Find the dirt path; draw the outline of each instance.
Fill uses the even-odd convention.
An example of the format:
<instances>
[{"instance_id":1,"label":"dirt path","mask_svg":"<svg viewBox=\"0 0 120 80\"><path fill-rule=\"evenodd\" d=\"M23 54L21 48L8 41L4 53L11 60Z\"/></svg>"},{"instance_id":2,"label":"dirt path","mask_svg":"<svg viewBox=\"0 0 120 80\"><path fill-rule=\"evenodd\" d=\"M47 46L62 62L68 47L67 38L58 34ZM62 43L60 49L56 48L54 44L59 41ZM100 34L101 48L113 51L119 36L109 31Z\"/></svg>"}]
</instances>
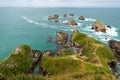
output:
<instances>
[{"instance_id":1,"label":"dirt path","mask_svg":"<svg viewBox=\"0 0 120 80\"><path fill-rule=\"evenodd\" d=\"M71 55L71 58L75 60L81 60L75 56L77 55Z\"/></svg>"}]
</instances>

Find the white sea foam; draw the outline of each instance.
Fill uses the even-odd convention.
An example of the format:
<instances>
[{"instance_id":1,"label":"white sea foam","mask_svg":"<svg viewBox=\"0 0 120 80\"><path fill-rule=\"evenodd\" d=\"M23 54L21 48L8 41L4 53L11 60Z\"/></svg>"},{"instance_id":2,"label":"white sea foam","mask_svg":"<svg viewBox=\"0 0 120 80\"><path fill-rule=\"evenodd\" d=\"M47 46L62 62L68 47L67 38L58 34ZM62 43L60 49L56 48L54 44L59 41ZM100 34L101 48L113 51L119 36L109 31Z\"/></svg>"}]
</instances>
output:
<instances>
[{"instance_id":1,"label":"white sea foam","mask_svg":"<svg viewBox=\"0 0 120 80\"><path fill-rule=\"evenodd\" d=\"M39 25L41 24L36 21L29 18L25 16L23 16L21 17L29 23Z\"/></svg>"},{"instance_id":2,"label":"white sea foam","mask_svg":"<svg viewBox=\"0 0 120 80\"><path fill-rule=\"evenodd\" d=\"M118 36L118 35L117 31L115 27L108 28L106 27L107 28L106 33L111 36Z\"/></svg>"},{"instance_id":3,"label":"white sea foam","mask_svg":"<svg viewBox=\"0 0 120 80\"><path fill-rule=\"evenodd\" d=\"M78 26L82 26L82 23L77 22Z\"/></svg>"},{"instance_id":4,"label":"white sea foam","mask_svg":"<svg viewBox=\"0 0 120 80\"><path fill-rule=\"evenodd\" d=\"M96 19L90 18L85 18L85 21L96 21Z\"/></svg>"},{"instance_id":5,"label":"white sea foam","mask_svg":"<svg viewBox=\"0 0 120 80\"><path fill-rule=\"evenodd\" d=\"M25 16L22 16L22 17L26 22L37 25L42 26L40 27L44 28L48 27L48 24L44 22L39 23L39 22L36 21Z\"/></svg>"},{"instance_id":6,"label":"white sea foam","mask_svg":"<svg viewBox=\"0 0 120 80\"><path fill-rule=\"evenodd\" d=\"M66 20L64 21L61 22L63 23L67 23L69 21Z\"/></svg>"},{"instance_id":7,"label":"white sea foam","mask_svg":"<svg viewBox=\"0 0 120 80\"><path fill-rule=\"evenodd\" d=\"M93 37L100 38L98 39L104 42L106 42L112 39L117 36L118 36L118 35L117 31L115 27L107 28L106 26L106 33L102 32L96 32L93 30L92 29L93 35Z\"/></svg>"}]
</instances>

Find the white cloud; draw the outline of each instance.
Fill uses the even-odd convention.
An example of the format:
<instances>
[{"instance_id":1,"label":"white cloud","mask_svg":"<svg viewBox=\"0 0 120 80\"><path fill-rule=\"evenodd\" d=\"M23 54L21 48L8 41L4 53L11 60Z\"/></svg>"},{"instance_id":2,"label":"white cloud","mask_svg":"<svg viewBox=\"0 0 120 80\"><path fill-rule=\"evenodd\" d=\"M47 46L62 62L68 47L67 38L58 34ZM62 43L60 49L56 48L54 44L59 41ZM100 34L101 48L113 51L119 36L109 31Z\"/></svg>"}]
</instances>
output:
<instances>
[{"instance_id":1,"label":"white cloud","mask_svg":"<svg viewBox=\"0 0 120 80\"><path fill-rule=\"evenodd\" d=\"M120 7L120 0L18 0L20 1L16 0L0 0L0 7Z\"/></svg>"}]
</instances>

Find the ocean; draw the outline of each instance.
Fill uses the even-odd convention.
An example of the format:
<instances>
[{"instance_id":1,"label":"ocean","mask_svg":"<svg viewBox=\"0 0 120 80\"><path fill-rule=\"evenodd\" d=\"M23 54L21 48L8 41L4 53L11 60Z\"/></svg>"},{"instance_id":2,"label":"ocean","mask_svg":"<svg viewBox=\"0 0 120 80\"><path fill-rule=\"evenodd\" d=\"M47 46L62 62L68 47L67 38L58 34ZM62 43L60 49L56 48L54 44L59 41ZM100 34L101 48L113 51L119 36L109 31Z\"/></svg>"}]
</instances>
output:
<instances>
[{"instance_id":1,"label":"ocean","mask_svg":"<svg viewBox=\"0 0 120 80\"><path fill-rule=\"evenodd\" d=\"M63 31L69 34L71 34L73 30L79 29L78 30L81 32L87 34L92 37L106 44L108 40L113 39L120 40L120 17L120 8L13 8L1 7L0 10L0 60L2 60L6 58L16 47L23 44L27 44L31 46L32 49L35 49L43 51L48 50L52 50L56 49L55 38L57 30L58 31ZM105 33L99 32L95 32L95 31L91 29L91 27L94 21L98 19L101 20L106 24L104 25L109 25L113 27L111 29L107 27L107 32ZM58 23L56 23L52 21L48 21L48 17L49 15L53 15L55 14L59 14L60 18L60 22ZM66 25L67 20L73 18L78 24L78 26L70 26ZM69 13L73 13L76 15L73 17L68 16L67 18L63 18L64 13L69 14ZM85 17L85 21L82 21L78 20L79 15L80 16L84 16ZM51 36L53 41L52 43L48 43L47 41L49 36Z\"/></svg>"}]
</instances>

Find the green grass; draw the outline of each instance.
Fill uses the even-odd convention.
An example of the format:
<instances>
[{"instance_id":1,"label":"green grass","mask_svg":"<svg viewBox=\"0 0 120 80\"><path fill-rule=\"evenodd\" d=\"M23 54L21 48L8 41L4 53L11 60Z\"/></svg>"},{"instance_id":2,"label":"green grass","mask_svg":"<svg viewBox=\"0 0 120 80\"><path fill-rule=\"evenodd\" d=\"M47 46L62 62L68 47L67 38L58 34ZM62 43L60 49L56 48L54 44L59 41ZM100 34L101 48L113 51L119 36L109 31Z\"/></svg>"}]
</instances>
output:
<instances>
[{"instance_id":1,"label":"green grass","mask_svg":"<svg viewBox=\"0 0 120 80\"><path fill-rule=\"evenodd\" d=\"M5 60L1 61L0 62L0 80L39 80L116 80L115 76L110 72L108 68L107 61L110 61L115 59L115 58L112 51L109 48L102 44L98 41L97 40L90 37L85 34L81 33L77 31L74 31L72 34L71 42L76 42L83 46L83 48L82 55L76 54L73 51L69 49L64 49L60 51L57 57L53 57L47 56L44 57L39 65L43 67L47 70L47 76L36 75L34 76L31 74L25 74L27 70L31 64L32 63L32 59L28 57L29 53L31 53L31 48L27 45L22 45L17 47ZM85 56L87 59L82 58ZM17 51L16 49L21 49ZM50 77L49 74L52 74Z\"/></svg>"},{"instance_id":2,"label":"green grass","mask_svg":"<svg viewBox=\"0 0 120 80\"><path fill-rule=\"evenodd\" d=\"M82 62L80 61L76 61L69 57L46 57L48 58L44 58L41 63L41 65L45 67L46 68L48 73L52 73L56 75L59 74L73 72L74 71L75 72L82 71L82 69L79 69L80 64L82 68Z\"/></svg>"},{"instance_id":3,"label":"green grass","mask_svg":"<svg viewBox=\"0 0 120 80\"><path fill-rule=\"evenodd\" d=\"M13 53L9 55L11 56L9 56L4 60L3 61L0 66L0 73L4 74L5 75L18 74L26 72L28 68L31 64L32 63L32 59L28 57L28 54L31 53L31 48L27 45L23 45L19 46L12 52ZM20 51L16 52L18 51L16 49L20 49Z\"/></svg>"},{"instance_id":4,"label":"green grass","mask_svg":"<svg viewBox=\"0 0 120 80\"><path fill-rule=\"evenodd\" d=\"M71 40L72 42L76 42L82 45L85 45L91 43L97 43L102 44L97 40L92 38L85 34L78 32L80 31L74 30L76 31L73 31Z\"/></svg>"},{"instance_id":5,"label":"green grass","mask_svg":"<svg viewBox=\"0 0 120 80\"><path fill-rule=\"evenodd\" d=\"M115 59L114 55L110 49L108 47L104 46L105 47L101 47L97 48L96 53L99 57L103 65L107 67L108 65L107 66L107 61L110 61Z\"/></svg>"},{"instance_id":6,"label":"green grass","mask_svg":"<svg viewBox=\"0 0 120 80\"><path fill-rule=\"evenodd\" d=\"M58 55L59 56L63 57L62 56L70 55L74 54L74 51L70 49L64 49L60 51Z\"/></svg>"}]
</instances>

